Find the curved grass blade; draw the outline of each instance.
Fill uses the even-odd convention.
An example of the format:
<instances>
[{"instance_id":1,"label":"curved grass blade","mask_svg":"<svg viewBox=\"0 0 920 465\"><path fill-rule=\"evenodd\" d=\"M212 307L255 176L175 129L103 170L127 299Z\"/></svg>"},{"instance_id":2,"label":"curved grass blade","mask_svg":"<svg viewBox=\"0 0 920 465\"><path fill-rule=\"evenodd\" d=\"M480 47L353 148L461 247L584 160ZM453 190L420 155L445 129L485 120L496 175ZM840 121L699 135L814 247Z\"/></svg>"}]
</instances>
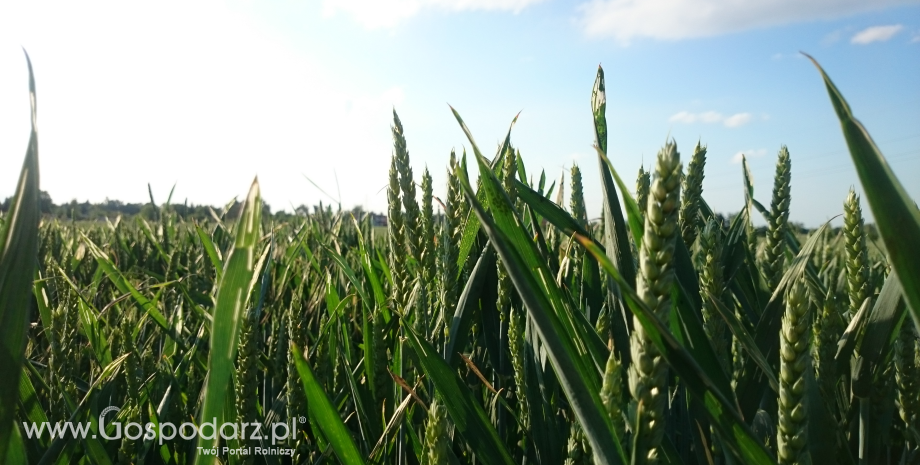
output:
<instances>
[{"instance_id":1,"label":"curved grass blade","mask_svg":"<svg viewBox=\"0 0 920 465\"><path fill-rule=\"evenodd\" d=\"M0 381L0 458L6 458L12 434L18 394L19 381L24 356L27 320L32 298L34 272L38 258L38 230L40 219L38 150L36 116L36 95L31 63L26 52L29 75L29 88L32 124L30 138L18 184L8 212L0 230L0 373L5 374Z\"/></svg>"},{"instance_id":2,"label":"curved grass blade","mask_svg":"<svg viewBox=\"0 0 920 465\"><path fill-rule=\"evenodd\" d=\"M858 359L857 363L866 364L866 369L854 371L851 382L854 395L861 396L864 392L868 397L868 392L874 378L878 376L884 362L888 358L894 342L898 335L904 316L904 302L902 298L902 288L896 272L892 271L886 279L884 284L867 317L864 330L856 348Z\"/></svg>"},{"instance_id":3,"label":"curved grass blade","mask_svg":"<svg viewBox=\"0 0 920 465\"><path fill-rule=\"evenodd\" d=\"M600 413L605 411L599 397L599 372L595 366L589 367L585 358L586 353L575 348L585 340L573 340L578 326L567 327L563 324L562 317L571 317L571 312L567 311L561 299L561 292L546 269L546 262L539 259L535 246L514 218L509 201L493 173L488 171L485 159L479 155L481 178L492 203L492 212L503 221L500 229L475 198L467 178L460 176L461 185L508 272L523 301L534 324L564 391L598 460L602 463L628 463L609 417ZM505 229L515 236L513 241L505 234Z\"/></svg>"},{"instance_id":4,"label":"curved grass blade","mask_svg":"<svg viewBox=\"0 0 920 465\"><path fill-rule=\"evenodd\" d=\"M204 387L201 415L201 421L213 421L220 425L224 416L224 406L229 390L231 375L234 370L240 325L246 303L256 282L255 264L257 244L260 238L260 233L262 206L258 181L254 180L250 190L237 226L234 246L226 262L222 280L217 295L210 335L210 350L208 364L208 378ZM216 439L208 440L199 437L197 446L207 448L216 447ZM212 456L197 455L195 463L214 463L216 457Z\"/></svg>"},{"instance_id":5,"label":"curved grass blade","mask_svg":"<svg viewBox=\"0 0 920 465\"><path fill-rule=\"evenodd\" d=\"M611 258L625 279L625 283L634 289L636 281L636 270L627 234L627 225L630 230L637 247L641 247L643 226L637 205L611 163L602 147L596 145L603 197L602 207L603 209L606 255ZM629 346L629 334L633 329L633 323L616 282L607 277L608 296L607 301L608 310L618 324L611 325L611 332L615 348L623 364L627 366L632 362ZM620 191L627 206L627 215L628 221L624 220L616 190L612 177L618 180ZM599 70L598 78L603 88L603 73Z\"/></svg>"},{"instance_id":6,"label":"curved grass blade","mask_svg":"<svg viewBox=\"0 0 920 465\"><path fill-rule=\"evenodd\" d=\"M468 257L480 229L479 220L471 211L469 217L466 219L459 249L457 266L462 267ZM512 129L518 118L519 113L512 120L505 138L495 158L494 157L489 166L493 170L501 166L503 156L510 145L510 134ZM471 133L457 111L452 107L450 107L453 114L470 142L474 152L474 156L481 156L481 153ZM480 202L488 208L488 204L484 192L476 192ZM464 173L466 173L466 155L464 150L461 166Z\"/></svg>"},{"instance_id":7,"label":"curved grass blade","mask_svg":"<svg viewBox=\"0 0 920 465\"><path fill-rule=\"evenodd\" d=\"M376 303L381 308L386 306L386 298L382 287L376 273L373 269L373 265L370 254L368 252L365 243L365 238L357 221L352 217L358 237L359 255L361 260L361 264L370 283L373 291Z\"/></svg>"},{"instance_id":8,"label":"curved grass blade","mask_svg":"<svg viewBox=\"0 0 920 465\"><path fill-rule=\"evenodd\" d=\"M608 256L612 258L628 283L635 284L635 268L632 259L630 246L626 231L627 223L624 218L617 194L611 175L614 171L606 156L608 147L608 133L605 113L606 107L605 79L602 67L599 65L594 86L592 90L592 111L595 133L595 148L598 153L598 160L603 196L603 205L605 222L604 229L606 237L605 242ZM620 185L625 199L629 190Z\"/></svg>"},{"instance_id":9,"label":"curved grass blade","mask_svg":"<svg viewBox=\"0 0 920 465\"><path fill-rule=\"evenodd\" d=\"M338 412L332 404L322 387L317 381L302 352L293 342L291 349L296 355L295 360L296 367L306 393L310 414L314 419L331 445L338 459L345 465L355 465L364 464L362 457L355 444L349 431L344 424Z\"/></svg>"},{"instance_id":10,"label":"curved grass blade","mask_svg":"<svg viewBox=\"0 0 920 465\"><path fill-rule=\"evenodd\" d=\"M370 303L373 302L366 290L363 283L360 281L355 273L342 256L329 246L324 246L326 251L336 264L337 264L348 279L355 287L362 301Z\"/></svg>"},{"instance_id":11,"label":"curved grass blade","mask_svg":"<svg viewBox=\"0 0 920 465\"><path fill-rule=\"evenodd\" d=\"M835 363L839 365L849 360L855 350L859 334L861 334L868 318L868 314L871 308L872 302L872 298L867 298L852 319L838 341L837 345L838 349L835 355Z\"/></svg>"},{"instance_id":12,"label":"curved grass blade","mask_svg":"<svg viewBox=\"0 0 920 465\"><path fill-rule=\"evenodd\" d=\"M481 461L486 464L502 464L509 465L513 463L511 456L500 439L497 432L476 398L452 369L444 361L433 346L421 338L407 325L402 325L408 342L416 353L423 370L434 385L440 398L444 404L456 429Z\"/></svg>"},{"instance_id":13,"label":"curved grass blade","mask_svg":"<svg viewBox=\"0 0 920 465\"><path fill-rule=\"evenodd\" d=\"M545 219L568 235L576 232L586 237L591 237L591 234L581 227L567 212L520 181L515 180L517 196ZM582 278L582 293L585 306L586 316L591 325L595 324L601 305L602 300L599 270L595 261L586 259L583 263ZM538 247L544 255L550 255L543 252L542 245L538 243Z\"/></svg>"},{"instance_id":14,"label":"curved grass blade","mask_svg":"<svg viewBox=\"0 0 920 465\"><path fill-rule=\"evenodd\" d=\"M599 392L600 386L600 375L604 370L609 354L609 349L582 312L575 311L575 306L558 285L545 283L542 289L548 296L554 310L569 338L580 352L589 354L597 371L598 377L591 376L587 379ZM546 258L540 255L538 247L526 231L510 203L507 195L496 176L490 171L485 169L485 159L479 156L480 171L487 174L480 178L491 203L495 209L493 217L494 224L505 233L511 245L518 250L530 270L540 269L544 276L549 276Z\"/></svg>"},{"instance_id":15,"label":"curved grass blade","mask_svg":"<svg viewBox=\"0 0 920 465\"><path fill-rule=\"evenodd\" d=\"M445 354L445 360L454 367L454 354L463 349L467 344L473 322L473 316L480 305L479 303L484 289L487 276L495 271L495 256L493 248L487 243L468 280L458 301L451 323Z\"/></svg>"},{"instance_id":16,"label":"curved grass blade","mask_svg":"<svg viewBox=\"0 0 920 465\"><path fill-rule=\"evenodd\" d=\"M552 280L546 269L546 258L540 256L538 250L513 214L513 208L509 203L508 198L496 176L494 167L501 162L502 151L510 147L510 130L501 151L491 163L484 158L458 113L452 108L453 113L473 146L479 168L480 180L485 188L475 193L475 199L481 206L499 202L496 223L503 228L511 242L527 252L524 256L527 260L529 269L534 270L539 265L546 278ZM572 307L558 286L546 284L553 305L571 341L582 349L581 353L589 353L595 365L597 376L592 376L587 379L598 392L600 388L600 375L604 370L609 354L609 350L582 313L573 311ZM465 170L458 170L457 176L469 186L469 181ZM471 210L471 219L479 214ZM483 198L489 203L482 203Z\"/></svg>"},{"instance_id":17,"label":"curved grass blade","mask_svg":"<svg viewBox=\"0 0 920 465\"><path fill-rule=\"evenodd\" d=\"M586 237L591 237L590 233L579 225L570 214L559 206L518 180L515 180L515 185L518 197L545 219L568 235L574 233L578 233Z\"/></svg>"},{"instance_id":18,"label":"curved grass blade","mask_svg":"<svg viewBox=\"0 0 920 465\"><path fill-rule=\"evenodd\" d=\"M23 373L20 377L19 384L19 396L18 405L21 420L28 419L31 424L36 425L44 424L48 423L48 419L44 410L41 404L40 399L31 381L29 370L23 368ZM44 436L35 438L27 436L23 440L23 445L30 459L24 462L15 462L8 459L6 463L35 463L40 459L41 451L47 448L48 444ZM14 428L18 431L18 425ZM16 441L15 437L11 441Z\"/></svg>"},{"instance_id":19,"label":"curved grass blade","mask_svg":"<svg viewBox=\"0 0 920 465\"><path fill-rule=\"evenodd\" d=\"M753 177L750 171L746 158L742 154L742 166L744 189L746 204L750 210L751 205L761 213L765 220L769 221L771 216L769 211L758 201L754 197Z\"/></svg>"},{"instance_id":20,"label":"curved grass blade","mask_svg":"<svg viewBox=\"0 0 920 465\"><path fill-rule=\"evenodd\" d=\"M630 193L629 189L616 170L605 153L598 150L598 154L612 175L619 189L624 201L624 205L626 209L628 225L637 247L640 248L642 240L644 228L642 221L642 217L637 203Z\"/></svg>"},{"instance_id":21,"label":"curved grass blade","mask_svg":"<svg viewBox=\"0 0 920 465\"><path fill-rule=\"evenodd\" d=\"M222 278L223 268L223 263L219 252L214 245L208 233L196 224L195 226L197 234L208 257L214 267L216 274L216 279L219 283Z\"/></svg>"},{"instance_id":22,"label":"curved grass blade","mask_svg":"<svg viewBox=\"0 0 920 465\"><path fill-rule=\"evenodd\" d=\"M912 200L863 125L855 118L847 102L820 65L810 56L805 54L819 70L838 118L852 158L890 260L901 281L903 292L916 327L920 332L920 260L916 259L916 251L920 245L920 211Z\"/></svg>"}]
</instances>

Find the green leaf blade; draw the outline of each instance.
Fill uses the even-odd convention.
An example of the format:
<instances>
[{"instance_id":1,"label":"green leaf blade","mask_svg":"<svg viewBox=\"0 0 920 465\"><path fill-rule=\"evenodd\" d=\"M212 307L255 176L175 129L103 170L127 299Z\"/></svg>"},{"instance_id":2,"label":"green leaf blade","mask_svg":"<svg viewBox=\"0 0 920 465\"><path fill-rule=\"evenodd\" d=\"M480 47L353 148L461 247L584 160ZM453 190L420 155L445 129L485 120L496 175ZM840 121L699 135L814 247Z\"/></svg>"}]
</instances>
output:
<instances>
[{"instance_id":1,"label":"green leaf blade","mask_svg":"<svg viewBox=\"0 0 920 465\"><path fill-rule=\"evenodd\" d=\"M311 415L313 416L341 462L346 465L363 465L364 461L354 442L350 432L344 424L338 412L332 404L324 390L315 377L301 350L293 343L291 350L296 354L295 361L296 368L304 388Z\"/></svg>"},{"instance_id":2,"label":"green leaf blade","mask_svg":"<svg viewBox=\"0 0 920 465\"><path fill-rule=\"evenodd\" d=\"M210 332L210 350L208 364L208 377L204 389L201 416L201 421L214 421L220 425L224 416L224 406L229 391L231 375L234 369L240 324L244 309L254 284L255 262L256 257L255 248L260 238L261 211L262 211L259 186L257 179L253 183L243 209L243 212L237 225L234 247L226 263L219 289ZM216 440L206 440L199 437L197 446L209 448L216 446ZM214 463L215 457L198 455L195 463Z\"/></svg>"},{"instance_id":3,"label":"green leaf blade","mask_svg":"<svg viewBox=\"0 0 920 465\"><path fill-rule=\"evenodd\" d=\"M0 436L0 456L6 459L14 432L13 423L17 404L11 400L17 398L25 348L26 328L33 290L33 279L38 258L38 229L40 220L38 147L36 121L36 92L31 63L26 52L29 74L29 86L32 126L29 143L14 196L0 232L0 373L5 374L0 381ZM16 448L21 447L21 438L17 443Z\"/></svg>"}]
</instances>

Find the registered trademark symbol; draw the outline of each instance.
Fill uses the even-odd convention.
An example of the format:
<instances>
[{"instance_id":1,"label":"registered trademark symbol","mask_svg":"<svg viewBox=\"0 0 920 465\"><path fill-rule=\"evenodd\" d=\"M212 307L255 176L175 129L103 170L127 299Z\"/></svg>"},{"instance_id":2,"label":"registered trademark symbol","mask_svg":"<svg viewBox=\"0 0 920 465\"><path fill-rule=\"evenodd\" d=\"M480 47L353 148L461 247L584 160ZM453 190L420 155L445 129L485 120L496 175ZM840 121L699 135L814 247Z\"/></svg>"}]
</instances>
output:
<instances>
[{"instance_id":1,"label":"registered trademark symbol","mask_svg":"<svg viewBox=\"0 0 920 465\"><path fill-rule=\"evenodd\" d=\"M306 417L302 416L300 416L299 419L298 418L300 424L306 423Z\"/></svg>"}]
</instances>

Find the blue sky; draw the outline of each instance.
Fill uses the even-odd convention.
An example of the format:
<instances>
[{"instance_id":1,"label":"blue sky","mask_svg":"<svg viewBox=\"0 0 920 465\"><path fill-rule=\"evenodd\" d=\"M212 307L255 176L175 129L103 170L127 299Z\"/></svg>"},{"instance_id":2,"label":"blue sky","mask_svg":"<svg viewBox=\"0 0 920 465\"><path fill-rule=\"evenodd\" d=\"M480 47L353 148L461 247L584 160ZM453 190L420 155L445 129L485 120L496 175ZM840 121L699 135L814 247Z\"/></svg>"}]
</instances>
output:
<instances>
[{"instance_id":1,"label":"blue sky","mask_svg":"<svg viewBox=\"0 0 920 465\"><path fill-rule=\"evenodd\" d=\"M920 2L913 0L814 0L808 3L789 0L600 0L581 2L518 0L325 0L313 2L156 2L151 4L6 2L0 7L0 197L11 195L28 136L28 103L22 45L32 56L38 90L42 188L57 202L112 199L146 202L148 181L161 202L175 183L174 201L218 205L244 195L253 176L258 175L265 199L275 209L330 200L305 179L306 175L349 208L358 204L377 211L385 210L387 171L392 148L389 129L394 106L403 122L417 178L427 165L434 178L436 195L443 195L449 152L469 146L448 108L449 103L461 113L484 152L491 153L517 111L523 112L511 136L532 175L544 168L552 180L576 163L583 169L589 216L599 215L600 194L590 115L590 92L598 63L606 69L610 155L615 165L630 182L643 162L648 167L668 136L675 138L686 164L698 139L709 147L704 196L717 212L737 211L742 205L740 152L749 156L758 200L768 204L777 150L786 143L793 158L791 220L814 226L840 213L848 188L860 186L818 72L798 52L811 53L830 74L914 198L920 199L920 28Z\"/></svg>"}]
</instances>

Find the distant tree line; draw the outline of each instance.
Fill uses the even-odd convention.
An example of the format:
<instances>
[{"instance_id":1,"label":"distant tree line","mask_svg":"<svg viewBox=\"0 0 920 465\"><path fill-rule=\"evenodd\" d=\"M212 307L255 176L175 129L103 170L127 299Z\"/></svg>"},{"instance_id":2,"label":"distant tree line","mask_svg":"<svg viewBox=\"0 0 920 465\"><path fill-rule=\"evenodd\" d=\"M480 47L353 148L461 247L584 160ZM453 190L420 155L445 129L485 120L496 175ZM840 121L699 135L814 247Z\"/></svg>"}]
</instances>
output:
<instances>
[{"instance_id":1,"label":"distant tree line","mask_svg":"<svg viewBox=\"0 0 920 465\"><path fill-rule=\"evenodd\" d=\"M120 215L126 218L138 216L151 221L156 219L160 209L165 209L184 221L205 221L212 218L211 210L220 217L227 210L226 218L235 219L239 215L242 203L236 200L228 205L217 207L185 203L155 206L151 203L127 203L117 200L106 199L101 203L80 202L76 200L56 205L47 191L40 191L40 209L44 216L61 220L86 221L103 221L107 218L113 219ZM281 221L293 217L302 217L322 212L330 215L335 211L331 205L321 203L312 207L302 205L294 208L293 214L285 211L272 212L270 205L263 200L263 217ZM384 216L367 212L359 205L349 211L359 219L363 219L366 214L374 215L375 223L382 221L382 225L387 224ZM8 212L13 197L7 197L0 205L0 212Z\"/></svg>"}]
</instances>

